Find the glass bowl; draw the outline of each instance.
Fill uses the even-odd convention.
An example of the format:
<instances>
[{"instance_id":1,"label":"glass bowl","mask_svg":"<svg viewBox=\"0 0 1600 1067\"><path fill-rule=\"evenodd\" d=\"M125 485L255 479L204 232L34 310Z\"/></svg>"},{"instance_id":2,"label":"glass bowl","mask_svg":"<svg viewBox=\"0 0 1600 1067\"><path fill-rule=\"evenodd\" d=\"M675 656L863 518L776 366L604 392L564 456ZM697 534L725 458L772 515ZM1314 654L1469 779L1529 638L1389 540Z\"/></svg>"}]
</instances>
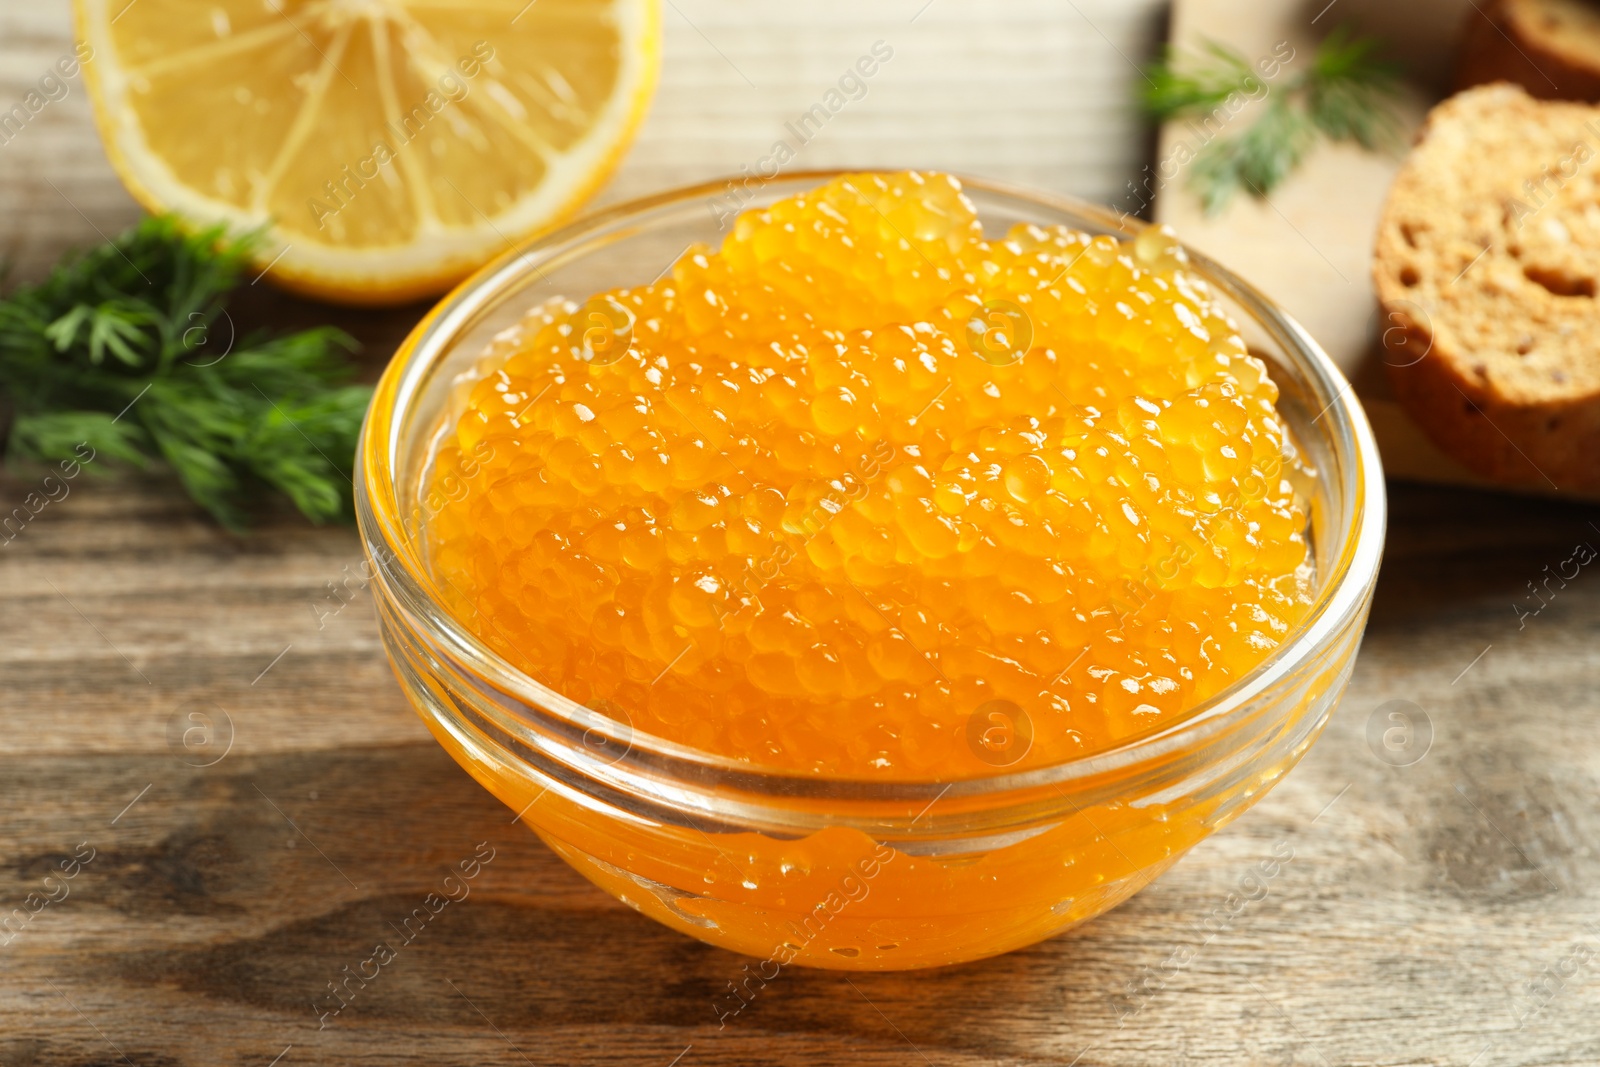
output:
<instances>
[{"instance_id":1,"label":"glass bowl","mask_svg":"<svg viewBox=\"0 0 1600 1067\"><path fill-rule=\"evenodd\" d=\"M1258 668L1181 719L1083 759L956 780L891 782L807 777L728 759L634 731L620 708L585 708L514 669L446 610L427 565L422 529L435 502L422 496L429 460L447 423L452 382L481 358L492 336L555 294L579 300L610 287L650 283L694 241L717 245L734 211L795 194L837 175L805 172L759 185L707 184L609 209L514 248L448 295L405 340L377 388L360 444L356 493L361 535L377 576L373 584L383 636L395 673L429 729L454 758L578 871L629 906L685 934L758 959L719 1011L734 1012L756 988L790 964L843 969L900 969L942 965L998 954L1048 938L1117 905L1160 874L1196 843L1244 811L1299 759L1323 727L1350 675L1378 572L1385 521L1384 488L1373 434L1345 379L1305 331L1258 292L1206 258L1190 251L1193 266L1221 295L1281 389L1279 409L1318 475L1312 484L1307 533L1316 566L1316 601L1304 620ZM1088 232L1135 235L1143 225L1090 205L981 180L963 181L991 238L1018 222L1065 225Z\"/></svg>"}]
</instances>

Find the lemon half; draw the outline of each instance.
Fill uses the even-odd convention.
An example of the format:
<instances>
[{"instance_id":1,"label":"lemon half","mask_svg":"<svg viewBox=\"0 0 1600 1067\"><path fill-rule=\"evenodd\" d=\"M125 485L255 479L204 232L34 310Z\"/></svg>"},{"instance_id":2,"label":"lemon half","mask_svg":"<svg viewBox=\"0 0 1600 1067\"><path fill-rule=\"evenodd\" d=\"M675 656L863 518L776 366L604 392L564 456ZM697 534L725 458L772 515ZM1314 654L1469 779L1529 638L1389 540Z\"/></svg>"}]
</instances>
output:
<instances>
[{"instance_id":1,"label":"lemon half","mask_svg":"<svg viewBox=\"0 0 1600 1067\"><path fill-rule=\"evenodd\" d=\"M78 36L93 49L83 67L108 157L134 196L151 211L171 211L198 224L222 222L237 230L265 229L257 264L287 288L346 303L389 304L439 292L517 240L570 214L610 176L646 112L659 65L659 0L75 0Z\"/></svg>"}]
</instances>

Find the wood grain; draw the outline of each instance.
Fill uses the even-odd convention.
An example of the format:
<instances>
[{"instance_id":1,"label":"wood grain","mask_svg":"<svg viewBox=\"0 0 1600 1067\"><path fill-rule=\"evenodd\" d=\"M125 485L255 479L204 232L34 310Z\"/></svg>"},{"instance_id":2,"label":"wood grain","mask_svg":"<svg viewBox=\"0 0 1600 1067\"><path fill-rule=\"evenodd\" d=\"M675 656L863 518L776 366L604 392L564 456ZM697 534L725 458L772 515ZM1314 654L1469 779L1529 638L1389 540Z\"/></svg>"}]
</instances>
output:
<instances>
[{"instance_id":1,"label":"wood grain","mask_svg":"<svg viewBox=\"0 0 1600 1067\"><path fill-rule=\"evenodd\" d=\"M1060 939L995 960L924 974L861 976L789 971L721 1031L712 1004L744 961L655 927L565 868L437 749L401 700L378 650L370 602L354 601L319 631L310 604L357 549L348 530L312 530L285 514L245 539L220 533L163 484L84 483L1 550L0 906L18 908L81 843L96 851L69 889L0 946L0 1065L265 1063L291 1045L284 1062L523 1062L667 1062L692 1044L682 1063L929 1061L935 1063L1264 1063L1467 1063L1492 1041L1480 1064L1593 1063L1600 1051L1600 935L1595 671L1600 585L1585 572L1520 629L1511 603L1579 540L1600 540L1594 510L1415 487L1397 493L1389 555L1365 649L1343 708L1302 766L1263 802L1123 908ZM497 851L463 902L449 906L323 1030L312 1003L484 841ZM1365 735L1375 709L1393 699L1413 700L1434 730L1430 749L1408 768L1380 762ZM211 767L188 766L168 741L168 717L195 700L225 711L234 728L233 749ZM1203 926L1262 860L1292 848L1292 860L1218 932ZM1527 991L1546 967L1570 970L1519 1034L1516 1017L1542 1002ZM1175 975L1160 967L1181 946L1199 954Z\"/></svg>"},{"instance_id":2,"label":"wood grain","mask_svg":"<svg viewBox=\"0 0 1600 1067\"><path fill-rule=\"evenodd\" d=\"M1521 627L1513 606L1582 539L1600 544L1600 512L1583 506L1396 485L1388 555L1366 644L1342 708L1306 760L1274 792L1124 907L1059 939L997 959L931 973L857 976L790 970L721 1030L713 1006L746 961L664 930L601 893L559 862L435 746L390 679L365 595L328 617L327 586L359 558L355 535L273 512L246 538L222 533L161 479L114 481L82 477L0 548L0 1032L0 1067L355 1064L1158 1064L1592 1064L1600 1061L1600 692L1600 579L1584 570ZM0 236L38 263L127 210L67 98L46 176L86 209L30 218L31 193L0 185ZM495 851L464 899L445 908L324 1028L315 1003L483 842ZM20 47L50 56L65 38L58 7L3 12L35 36L0 35L4 92L27 80ZM1410 700L1433 738L1405 767L1367 732L1390 701ZM373 373L415 313L334 315L366 341ZM255 290L239 310L241 324L325 320L330 311ZM186 749L172 739L195 710L231 725L231 744ZM0 477L4 511L38 485L36 476L15 470ZM6 930L5 917L63 886L67 895ZM1263 888L1248 873L1291 849L1292 856ZM61 866L83 848L94 856L63 884ZM1196 950L1187 967L1162 967L1182 947Z\"/></svg>"},{"instance_id":3,"label":"wood grain","mask_svg":"<svg viewBox=\"0 0 1600 1067\"><path fill-rule=\"evenodd\" d=\"M1177 0L1170 30L1175 45L1192 56L1209 41L1220 41L1255 63L1292 50L1263 97L1305 71L1323 34L1341 23L1386 43L1385 55L1403 69L1395 108L1398 130L1393 149L1369 152L1351 143L1318 142L1298 167L1265 201L1242 195L1223 212L1209 217L1188 181L1194 155L1214 136L1235 137L1259 115L1260 101L1205 126L1191 119L1163 124L1151 175L1152 194L1124 198L1124 209L1152 199L1155 219L1173 226L1189 242L1250 281L1302 323L1347 375L1371 422L1388 476L1432 483L1482 487L1488 484L1434 444L1407 415L1388 385L1381 337L1394 323L1381 318L1370 270L1374 243L1387 193L1429 108L1449 92L1461 31L1470 18L1483 17L1474 0L1415 0L1406 4L1367 0ZM1544 485L1519 491L1544 494ZM1577 497L1573 491L1548 490L1554 494Z\"/></svg>"}]
</instances>

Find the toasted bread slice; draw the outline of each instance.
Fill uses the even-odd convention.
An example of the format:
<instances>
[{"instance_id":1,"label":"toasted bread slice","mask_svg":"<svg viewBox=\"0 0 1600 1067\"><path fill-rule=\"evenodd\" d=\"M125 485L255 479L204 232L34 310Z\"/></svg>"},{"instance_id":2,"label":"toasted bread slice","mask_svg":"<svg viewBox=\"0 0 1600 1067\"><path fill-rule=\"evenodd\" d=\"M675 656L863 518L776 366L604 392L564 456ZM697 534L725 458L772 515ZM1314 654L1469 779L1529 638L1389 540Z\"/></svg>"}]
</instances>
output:
<instances>
[{"instance_id":1,"label":"toasted bread slice","mask_svg":"<svg viewBox=\"0 0 1600 1067\"><path fill-rule=\"evenodd\" d=\"M1504 80L1515 82L1537 98L1600 101L1600 4L1589 0L1494 0L1474 5L1468 13L1457 71L1457 89Z\"/></svg>"},{"instance_id":2,"label":"toasted bread slice","mask_svg":"<svg viewBox=\"0 0 1600 1067\"><path fill-rule=\"evenodd\" d=\"M1600 189L1600 108L1578 103L1537 101L1515 86L1503 83L1465 91L1434 108L1390 192L1377 237L1373 277L1387 318L1385 363L1398 400L1431 438L1470 469L1494 481L1590 492L1600 490Z\"/></svg>"}]
</instances>

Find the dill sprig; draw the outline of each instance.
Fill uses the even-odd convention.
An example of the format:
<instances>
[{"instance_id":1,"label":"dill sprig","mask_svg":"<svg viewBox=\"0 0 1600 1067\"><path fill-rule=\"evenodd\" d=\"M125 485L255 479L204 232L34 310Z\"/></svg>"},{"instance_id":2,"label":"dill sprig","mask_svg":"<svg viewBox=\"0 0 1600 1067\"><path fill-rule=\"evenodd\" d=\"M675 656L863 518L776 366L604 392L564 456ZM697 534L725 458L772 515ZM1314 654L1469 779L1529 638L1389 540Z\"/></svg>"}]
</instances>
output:
<instances>
[{"instance_id":1,"label":"dill sprig","mask_svg":"<svg viewBox=\"0 0 1600 1067\"><path fill-rule=\"evenodd\" d=\"M353 371L344 354L357 346L349 336L334 328L318 328L280 337L237 337L225 309L226 296L238 285L254 238L230 239L220 227L187 234L171 218L149 218L113 241L67 258L39 285L21 287L0 301L0 450L9 460L51 463L95 458L88 467L165 465L194 500L230 529L244 526L249 498L264 489L283 493L313 522L352 517L350 470L370 387L347 384Z\"/></svg>"},{"instance_id":2,"label":"dill sprig","mask_svg":"<svg viewBox=\"0 0 1600 1067\"><path fill-rule=\"evenodd\" d=\"M1220 212L1240 189L1264 199L1299 165L1319 135L1333 141L1352 141L1371 151L1395 144L1400 127L1392 106L1399 91L1399 68L1377 56L1381 45L1375 39L1355 36L1342 26L1321 42L1308 68L1278 85L1264 80L1243 55L1216 42L1206 42L1200 55L1180 70L1174 53L1146 70L1149 83L1141 95L1145 111L1158 120L1207 117L1232 101L1265 97L1256 117L1243 131L1232 136L1215 136L1194 156L1189 181L1198 192L1208 215Z\"/></svg>"}]
</instances>

